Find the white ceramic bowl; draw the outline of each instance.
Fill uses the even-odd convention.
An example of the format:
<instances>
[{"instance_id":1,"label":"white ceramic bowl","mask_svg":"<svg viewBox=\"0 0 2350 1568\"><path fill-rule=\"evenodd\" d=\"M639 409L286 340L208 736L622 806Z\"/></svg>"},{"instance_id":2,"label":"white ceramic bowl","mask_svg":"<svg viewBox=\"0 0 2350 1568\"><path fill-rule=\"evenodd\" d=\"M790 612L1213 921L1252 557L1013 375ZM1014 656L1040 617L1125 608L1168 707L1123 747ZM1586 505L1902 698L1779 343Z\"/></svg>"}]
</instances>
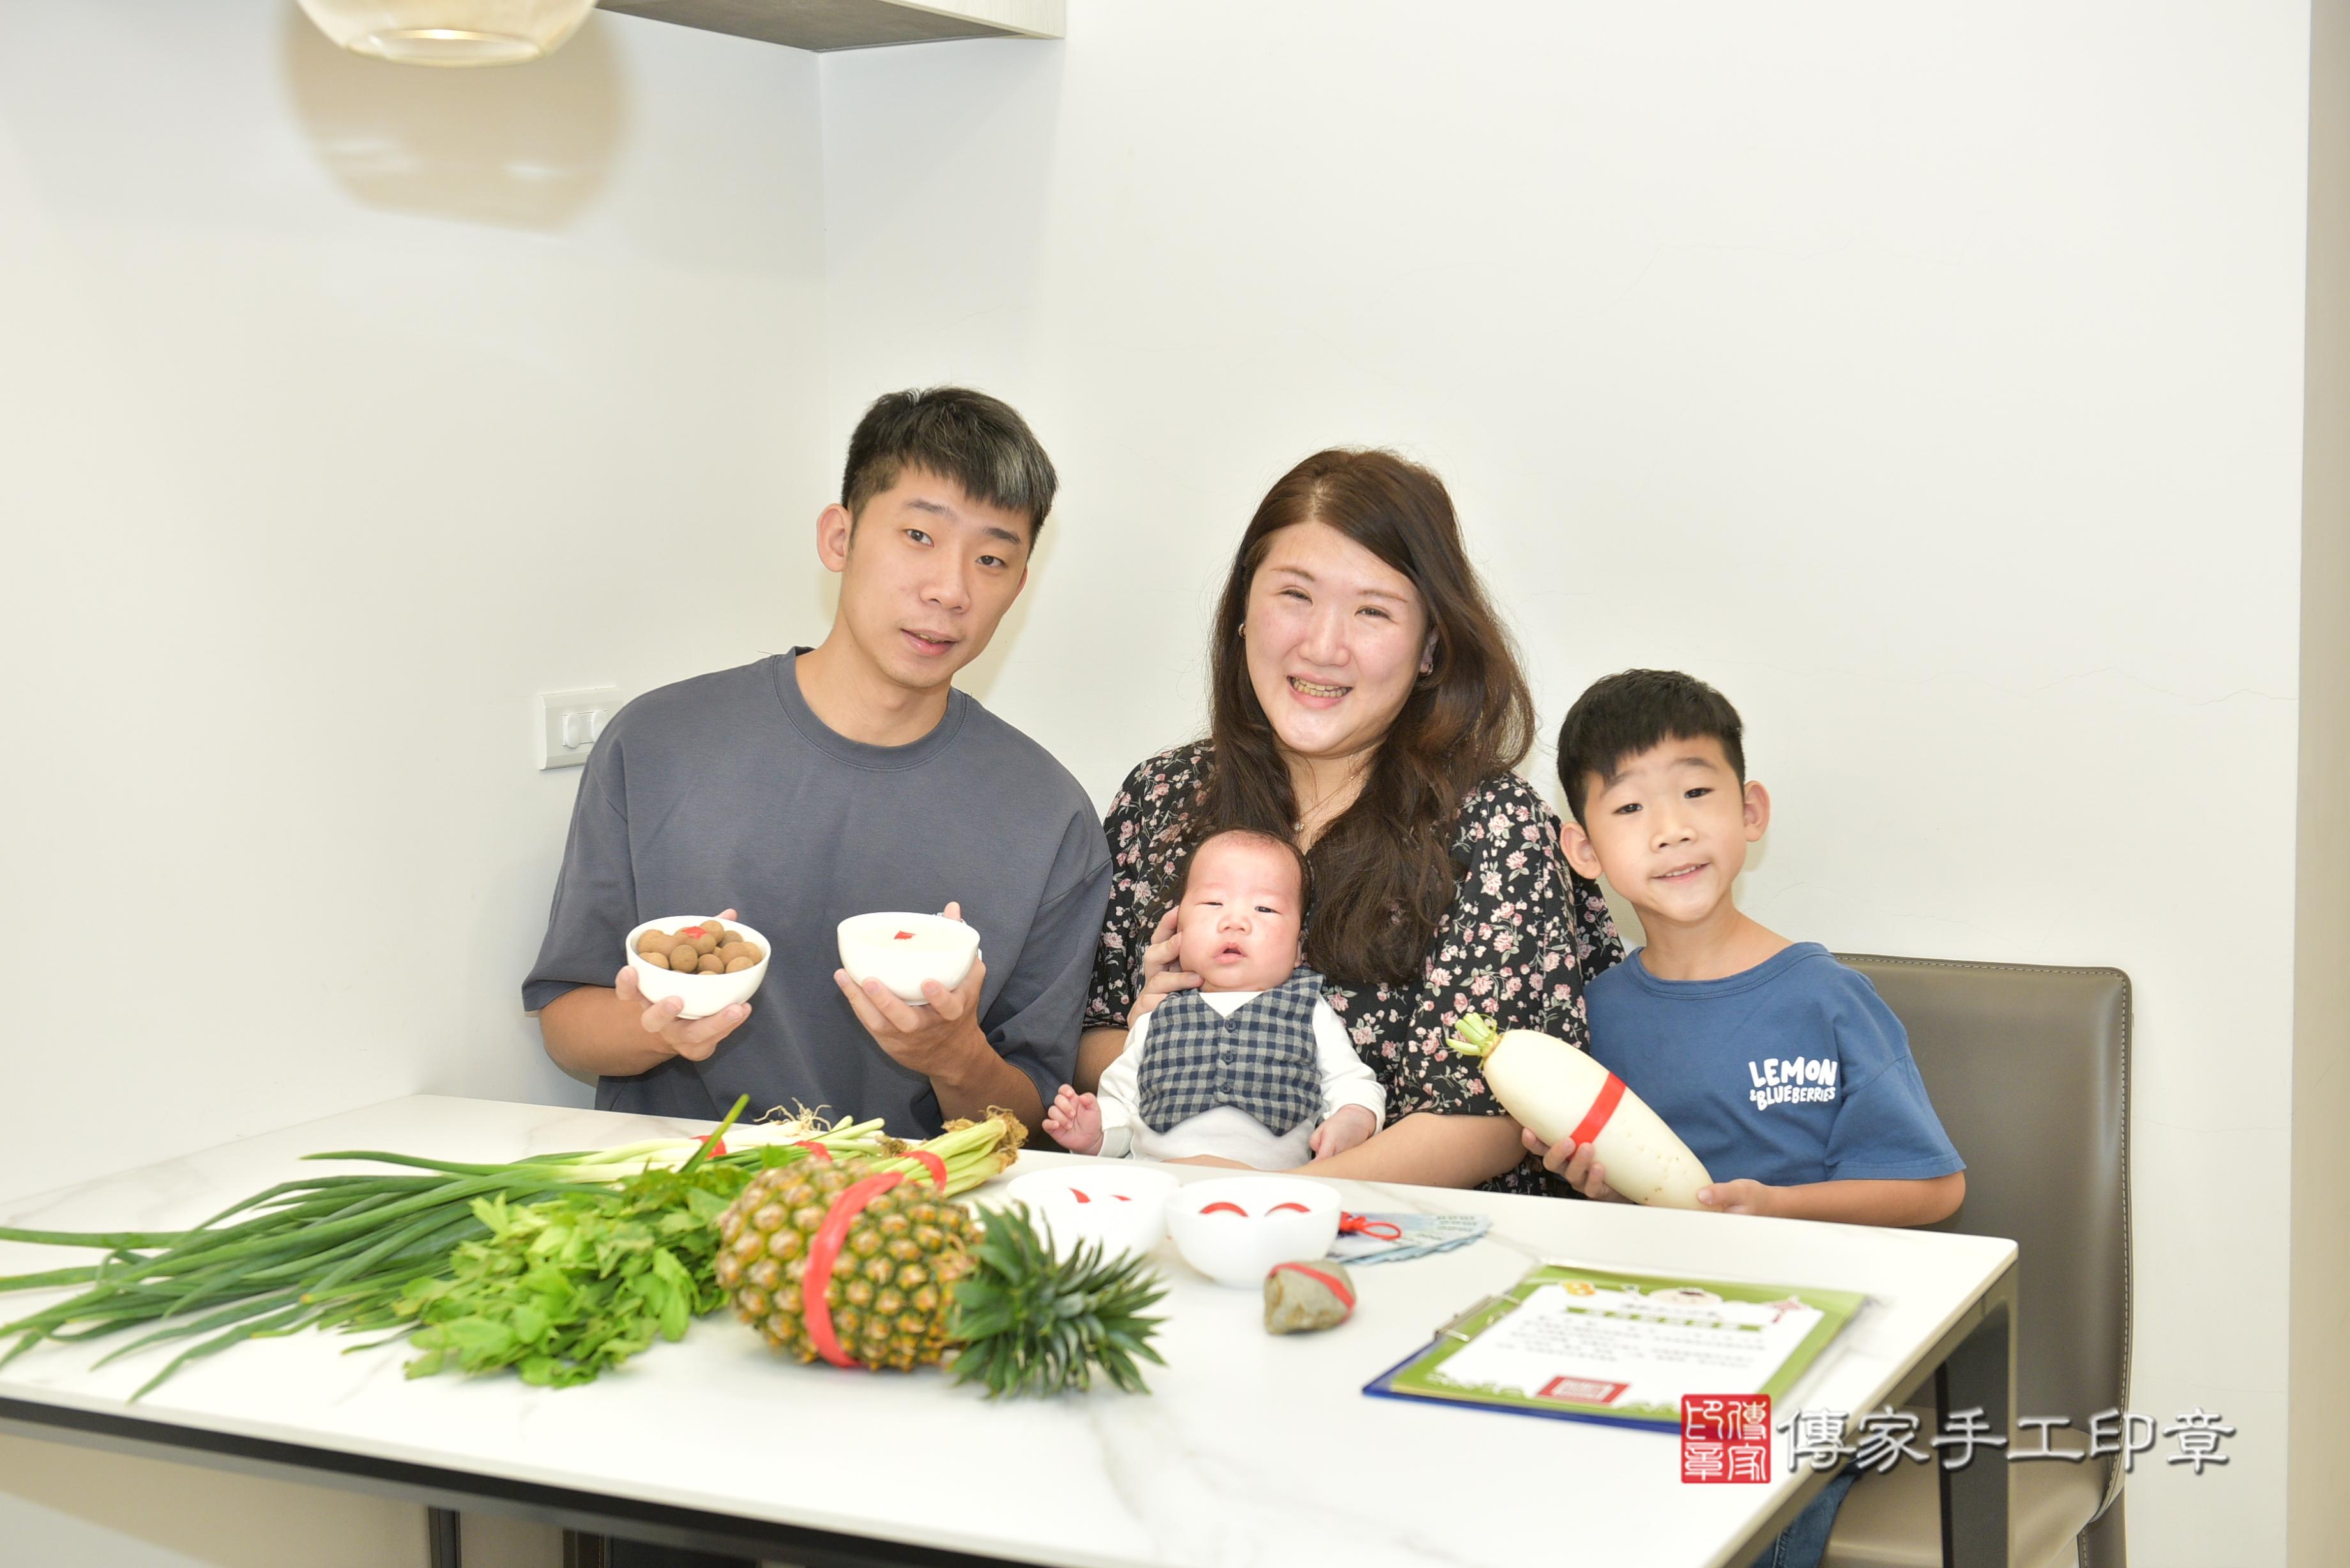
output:
<instances>
[{"instance_id":1,"label":"white ceramic bowl","mask_svg":"<svg viewBox=\"0 0 2350 1568\"><path fill-rule=\"evenodd\" d=\"M1165 1236L1164 1205L1181 1184L1172 1173L1124 1162L1107 1162L1037 1170L1017 1177L1004 1188L1004 1199L1024 1204L1058 1254L1067 1256L1087 1241L1100 1241L1105 1259L1124 1252L1149 1254Z\"/></svg>"},{"instance_id":2,"label":"white ceramic bowl","mask_svg":"<svg viewBox=\"0 0 2350 1568\"><path fill-rule=\"evenodd\" d=\"M750 997L762 982L774 956L774 945L765 936L737 920L725 920L725 927L759 947L766 956L750 969L730 974L681 973L648 963L636 950L636 942L644 933L657 929L673 932L711 916L679 916L647 921L629 930L624 941L627 961L647 998L655 1002L674 996L683 1001L682 1019L700 1019Z\"/></svg>"},{"instance_id":3,"label":"white ceramic bowl","mask_svg":"<svg viewBox=\"0 0 2350 1568\"><path fill-rule=\"evenodd\" d=\"M1216 1179L1186 1184L1166 1200L1165 1225L1185 1260L1207 1277L1228 1286L1259 1288L1271 1267L1282 1262L1315 1260L1325 1256L1336 1235L1341 1214L1341 1194L1326 1184L1283 1175Z\"/></svg>"},{"instance_id":4,"label":"white ceramic bowl","mask_svg":"<svg viewBox=\"0 0 2350 1568\"><path fill-rule=\"evenodd\" d=\"M852 917L840 922L837 931L842 967L860 986L868 979L878 980L902 1002L916 1005L928 1005L921 983L933 979L951 990L964 981L979 951L979 933L972 926L942 916L896 911L880 911Z\"/></svg>"}]
</instances>

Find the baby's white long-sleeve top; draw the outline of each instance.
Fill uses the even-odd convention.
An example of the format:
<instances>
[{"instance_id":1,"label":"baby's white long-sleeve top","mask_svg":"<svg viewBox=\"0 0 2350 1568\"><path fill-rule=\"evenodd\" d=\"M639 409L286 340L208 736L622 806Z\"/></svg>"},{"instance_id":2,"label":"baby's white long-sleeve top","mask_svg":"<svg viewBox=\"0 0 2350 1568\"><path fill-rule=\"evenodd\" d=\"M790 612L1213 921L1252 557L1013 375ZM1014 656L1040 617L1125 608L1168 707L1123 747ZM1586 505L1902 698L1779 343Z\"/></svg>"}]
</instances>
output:
<instances>
[{"instance_id":1,"label":"baby's white long-sleeve top","mask_svg":"<svg viewBox=\"0 0 2350 1568\"><path fill-rule=\"evenodd\" d=\"M1311 1021L1322 1074L1323 1103L1320 1116L1302 1122L1286 1135L1275 1135L1254 1117L1235 1106L1219 1106L1188 1118L1164 1132L1154 1131L1139 1116L1139 1075L1153 1014L1145 1014L1130 1030L1124 1051L1105 1071L1096 1092L1103 1124L1103 1156L1165 1159L1203 1155L1232 1159L1259 1169L1281 1169L1304 1165L1312 1158L1311 1137L1318 1125L1344 1105L1360 1105L1370 1110L1377 1127L1384 1124L1385 1095L1371 1069L1357 1056L1342 1022L1325 999L1316 998ZM1203 1000L1221 1016L1229 1017L1262 992L1202 992Z\"/></svg>"}]
</instances>

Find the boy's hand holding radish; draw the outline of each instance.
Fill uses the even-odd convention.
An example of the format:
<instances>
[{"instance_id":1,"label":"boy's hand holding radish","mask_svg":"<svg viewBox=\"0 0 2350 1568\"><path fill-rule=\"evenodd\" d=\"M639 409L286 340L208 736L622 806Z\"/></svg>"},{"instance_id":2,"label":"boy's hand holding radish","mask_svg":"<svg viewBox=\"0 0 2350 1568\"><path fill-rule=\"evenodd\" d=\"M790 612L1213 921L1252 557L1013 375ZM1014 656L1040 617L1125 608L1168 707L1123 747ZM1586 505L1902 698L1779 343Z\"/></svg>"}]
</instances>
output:
<instances>
[{"instance_id":1,"label":"boy's hand holding radish","mask_svg":"<svg viewBox=\"0 0 2350 1568\"><path fill-rule=\"evenodd\" d=\"M1062 1085L1050 1106L1045 1109L1042 1123L1043 1130L1069 1152L1089 1156L1098 1156L1103 1147L1103 1119L1096 1095L1077 1093L1072 1085Z\"/></svg>"},{"instance_id":2,"label":"boy's hand holding radish","mask_svg":"<svg viewBox=\"0 0 2350 1568\"><path fill-rule=\"evenodd\" d=\"M1523 1135L1525 1147L1541 1158L1545 1169L1567 1183L1586 1199L1613 1202L1631 1202L1607 1184L1605 1165L1597 1160L1596 1141L1578 1144L1564 1137L1556 1144L1545 1144L1535 1132L1528 1128Z\"/></svg>"},{"instance_id":3,"label":"boy's hand holding radish","mask_svg":"<svg viewBox=\"0 0 2350 1568\"><path fill-rule=\"evenodd\" d=\"M1557 1145L1546 1145L1530 1129L1523 1137L1528 1149L1541 1158L1545 1169L1557 1176L1588 1199L1615 1202L1631 1202L1607 1184L1605 1166L1597 1160L1596 1142L1575 1144L1564 1138ZM1699 1208L1710 1211L1752 1215L1773 1215L1782 1211L1774 1200L1783 1189L1754 1180L1742 1179L1713 1182L1699 1189L1695 1194Z\"/></svg>"}]
</instances>

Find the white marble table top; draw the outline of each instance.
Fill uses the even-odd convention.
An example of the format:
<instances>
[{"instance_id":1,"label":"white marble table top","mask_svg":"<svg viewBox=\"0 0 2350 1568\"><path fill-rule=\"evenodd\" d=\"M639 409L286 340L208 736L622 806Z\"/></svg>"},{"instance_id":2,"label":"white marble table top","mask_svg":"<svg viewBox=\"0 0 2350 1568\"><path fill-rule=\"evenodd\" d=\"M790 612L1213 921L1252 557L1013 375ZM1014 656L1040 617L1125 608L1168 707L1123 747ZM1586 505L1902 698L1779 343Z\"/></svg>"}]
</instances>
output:
<instances>
[{"instance_id":1,"label":"white marble table top","mask_svg":"<svg viewBox=\"0 0 2350 1568\"><path fill-rule=\"evenodd\" d=\"M319 1334L248 1344L190 1366L133 1407L124 1400L160 1365L145 1354L92 1371L92 1347L46 1345L0 1370L0 1396L848 1533L1075 1568L1345 1562L1366 1568L1498 1563L1563 1552L1582 1562L1700 1568L1727 1562L1794 1484L1683 1486L1673 1435L1364 1397L1364 1383L1426 1344L1439 1324L1549 1258L1643 1271L1861 1290L1877 1299L1798 1393L1801 1405L1865 1412L1886 1399L2013 1259L2007 1241L1339 1182L1352 1210L1448 1210L1491 1215L1488 1237L1455 1252L1355 1270L1361 1303L1353 1321L1328 1334L1276 1338L1263 1332L1258 1293L1214 1286L1164 1248L1163 1367L1147 1368L1153 1393L990 1403L934 1371L900 1376L801 1366L771 1355L753 1332L722 1314L585 1388L534 1390L511 1378L404 1380L400 1345L346 1355L350 1340ZM425 1096L390 1102L0 1207L0 1223L53 1229L174 1228L297 1173L299 1155L351 1147L483 1161L707 1129L703 1124ZM57 1249L0 1244L0 1275L83 1261ZM14 1318L56 1295L0 1295L0 1316ZM1075 1157L1028 1153L1022 1170Z\"/></svg>"}]
</instances>

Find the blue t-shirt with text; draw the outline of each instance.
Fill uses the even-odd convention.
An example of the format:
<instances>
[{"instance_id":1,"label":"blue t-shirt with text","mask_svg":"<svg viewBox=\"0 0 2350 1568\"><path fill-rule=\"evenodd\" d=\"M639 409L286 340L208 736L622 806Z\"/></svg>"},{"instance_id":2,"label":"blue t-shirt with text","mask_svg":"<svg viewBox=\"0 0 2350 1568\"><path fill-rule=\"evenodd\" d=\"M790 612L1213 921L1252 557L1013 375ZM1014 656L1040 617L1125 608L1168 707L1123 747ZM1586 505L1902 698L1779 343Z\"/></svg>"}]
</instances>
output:
<instances>
[{"instance_id":1,"label":"blue t-shirt with text","mask_svg":"<svg viewBox=\"0 0 2350 1568\"><path fill-rule=\"evenodd\" d=\"M1749 971L1716 980L1676 982L1650 975L1638 950L1587 983L1586 998L1594 1055L1654 1110L1719 1180L1750 1179L1778 1187L1839 1179L1922 1179L1965 1168L1933 1109L1908 1049L1905 1030L1866 977L1839 962L1819 943L1798 943Z\"/></svg>"}]
</instances>

